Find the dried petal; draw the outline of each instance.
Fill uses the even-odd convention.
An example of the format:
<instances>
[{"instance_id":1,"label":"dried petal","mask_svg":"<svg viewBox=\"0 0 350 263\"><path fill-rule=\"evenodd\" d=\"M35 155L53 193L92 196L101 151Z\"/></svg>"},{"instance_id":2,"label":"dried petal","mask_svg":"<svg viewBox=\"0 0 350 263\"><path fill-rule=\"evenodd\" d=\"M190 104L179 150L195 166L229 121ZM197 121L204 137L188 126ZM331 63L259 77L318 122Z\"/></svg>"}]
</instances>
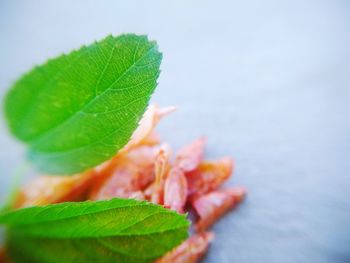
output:
<instances>
[{"instance_id":1,"label":"dried petal","mask_svg":"<svg viewBox=\"0 0 350 263\"><path fill-rule=\"evenodd\" d=\"M154 263L194 263L199 261L203 255L207 252L210 243L213 239L215 235L211 232L201 232L203 233L196 234L191 237L185 241L179 246L174 249L161 258Z\"/></svg>"},{"instance_id":2,"label":"dried petal","mask_svg":"<svg viewBox=\"0 0 350 263\"><path fill-rule=\"evenodd\" d=\"M141 191L135 191L135 192L128 194L130 195L126 198L129 198L139 200L146 200L144 193Z\"/></svg>"},{"instance_id":3,"label":"dried petal","mask_svg":"<svg viewBox=\"0 0 350 263\"><path fill-rule=\"evenodd\" d=\"M130 198L136 196L138 199L145 198L142 191L154 181L155 175L154 171L155 167L155 162L157 155L162 148L167 147L164 145L160 146L139 146L130 150L129 152L118 155L110 165L101 170L98 181L94 185L90 194L90 199L95 200L99 200L114 197Z\"/></svg>"},{"instance_id":4,"label":"dried petal","mask_svg":"<svg viewBox=\"0 0 350 263\"><path fill-rule=\"evenodd\" d=\"M212 161L207 161L203 162L198 166L196 170L185 174L188 182L188 193L190 199L196 198L204 194L212 191L216 189L231 176L234 168L234 163L232 159L228 157L221 158L223 159Z\"/></svg>"},{"instance_id":5,"label":"dried petal","mask_svg":"<svg viewBox=\"0 0 350 263\"><path fill-rule=\"evenodd\" d=\"M115 171L117 166L121 163L123 163L127 160L124 154L118 154L115 156L110 160L95 168L96 174L93 184L89 192L89 199L93 200L98 199L99 191L103 188L106 183L107 180L113 175Z\"/></svg>"},{"instance_id":6,"label":"dried petal","mask_svg":"<svg viewBox=\"0 0 350 263\"><path fill-rule=\"evenodd\" d=\"M229 210L237 205L243 198L246 192L245 188L239 187L233 187L233 188L211 192L205 195L200 197L192 202L193 206L200 218L196 226L197 231L202 231L206 229L210 226Z\"/></svg>"},{"instance_id":7,"label":"dried petal","mask_svg":"<svg viewBox=\"0 0 350 263\"><path fill-rule=\"evenodd\" d=\"M150 184L143 192L146 199L146 200L151 201L152 195L153 191L154 193L154 188L155 182L154 182Z\"/></svg>"},{"instance_id":8,"label":"dried petal","mask_svg":"<svg viewBox=\"0 0 350 263\"><path fill-rule=\"evenodd\" d=\"M90 170L90 171L80 174L72 176L67 177L59 176L42 176L38 177L28 184L24 186L17 196L13 206L16 208L21 208L36 205L43 205L68 201L79 201L83 195L91 185L94 175L94 171Z\"/></svg>"},{"instance_id":9,"label":"dried petal","mask_svg":"<svg viewBox=\"0 0 350 263\"><path fill-rule=\"evenodd\" d=\"M113 172L112 176L108 177L104 182L99 188L94 187L90 194L90 200L98 200L109 199L113 197L128 198L132 195L139 190L134 186L134 181L137 177L138 170L131 164L127 161L120 161L117 166Z\"/></svg>"},{"instance_id":10,"label":"dried petal","mask_svg":"<svg viewBox=\"0 0 350 263\"><path fill-rule=\"evenodd\" d=\"M165 145L159 145L150 147L148 146L141 146L131 150L127 155L128 158L132 163L138 170L138 177L136 181L137 185L138 185L138 189L143 190L151 183L155 180L155 161L158 154L161 148L168 147L170 152L170 147L164 144Z\"/></svg>"},{"instance_id":11,"label":"dried petal","mask_svg":"<svg viewBox=\"0 0 350 263\"><path fill-rule=\"evenodd\" d=\"M166 147L170 149L170 146L163 144L164 145L148 146L140 146L129 151L126 156L135 166L139 166L143 168L149 166L150 166L154 167L154 163L158 154L160 150Z\"/></svg>"},{"instance_id":12,"label":"dried petal","mask_svg":"<svg viewBox=\"0 0 350 263\"><path fill-rule=\"evenodd\" d=\"M170 150L166 147L161 149L160 150L156 158L155 165L155 181L153 187L153 191L151 197L151 202L155 203L156 204L163 204L164 186L166 177L168 173L169 169L169 164Z\"/></svg>"},{"instance_id":13,"label":"dried petal","mask_svg":"<svg viewBox=\"0 0 350 263\"><path fill-rule=\"evenodd\" d=\"M204 152L204 147L206 142L206 138L204 137L200 137L200 138L196 140L190 144L180 149L176 157L175 164L175 165L185 172L189 172L194 170L199 165L203 158Z\"/></svg>"},{"instance_id":14,"label":"dried petal","mask_svg":"<svg viewBox=\"0 0 350 263\"><path fill-rule=\"evenodd\" d=\"M153 130L149 135L142 140L139 144L140 145L153 146L161 143L160 137L158 133L157 132Z\"/></svg>"},{"instance_id":15,"label":"dried petal","mask_svg":"<svg viewBox=\"0 0 350 263\"><path fill-rule=\"evenodd\" d=\"M171 106L172 107L160 108L153 104L148 106L148 108L140 122L138 127L134 132L130 140L126 146L120 151L122 152L127 151L132 148L141 144L146 144L150 140L150 136L155 136L153 135L152 134L153 130L162 117L163 117L174 111L175 111L176 108Z\"/></svg>"},{"instance_id":16,"label":"dried petal","mask_svg":"<svg viewBox=\"0 0 350 263\"><path fill-rule=\"evenodd\" d=\"M136 195L138 199L144 199L145 195L141 192L155 180L155 167L157 163L159 167L162 162L166 169L168 168L168 161L171 151L170 146L163 144L164 145L150 146L141 146L131 149L127 152L116 156L113 161L103 169L100 170L99 180L93 188L90 194L90 199L95 200L99 200L114 197L130 198ZM163 192L164 179L160 178L158 190L161 195ZM158 171L158 175L161 177L165 176L165 171ZM162 201L162 196L159 196L157 203ZM154 200L156 200L156 193L154 193Z\"/></svg>"},{"instance_id":17,"label":"dried petal","mask_svg":"<svg viewBox=\"0 0 350 263\"><path fill-rule=\"evenodd\" d=\"M183 213L183 209L186 203L187 197L187 181L185 176L183 172L179 169L175 167L170 170L170 171L165 181L164 196L164 203L165 207L167 207L172 210L174 210L180 213Z\"/></svg>"}]
</instances>

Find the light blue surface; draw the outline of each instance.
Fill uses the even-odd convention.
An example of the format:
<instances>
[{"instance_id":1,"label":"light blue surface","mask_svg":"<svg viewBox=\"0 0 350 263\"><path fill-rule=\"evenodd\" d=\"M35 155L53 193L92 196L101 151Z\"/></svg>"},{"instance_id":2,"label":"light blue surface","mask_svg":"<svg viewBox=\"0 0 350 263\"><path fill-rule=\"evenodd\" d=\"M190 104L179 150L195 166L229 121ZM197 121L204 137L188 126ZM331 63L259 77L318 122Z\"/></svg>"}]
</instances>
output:
<instances>
[{"instance_id":1,"label":"light blue surface","mask_svg":"<svg viewBox=\"0 0 350 263\"><path fill-rule=\"evenodd\" d=\"M254 262L299 263L350 262L350 122L350 3L346 1L159 1L25 1L2 0L0 4L0 84L1 95L20 74L46 59L101 38L110 33L117 34L124 32L147 33L153 39L157 40L164 55L159 86L153 100L162 105L178 105L179 111L160 124L160 131L165 139L178 147L202 134L208 135L208 157L235 156L238 168L229 185L243 185L249 189L248 198L238 209L221 220L214 228L216 238L205 261L209 263ZM0 131L1 198L6 196L14 168L21 163L22 148L6 134L2 121Z\"/></svg>"}]
</instances>

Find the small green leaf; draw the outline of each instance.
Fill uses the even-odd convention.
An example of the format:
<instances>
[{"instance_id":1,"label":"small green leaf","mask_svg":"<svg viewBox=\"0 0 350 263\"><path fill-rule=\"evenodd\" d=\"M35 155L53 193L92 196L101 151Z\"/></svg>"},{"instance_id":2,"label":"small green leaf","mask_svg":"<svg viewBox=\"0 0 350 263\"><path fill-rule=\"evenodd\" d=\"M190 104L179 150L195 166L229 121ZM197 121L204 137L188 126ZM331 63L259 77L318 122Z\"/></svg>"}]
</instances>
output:
<instances>
[{"instance_id":1,"label":"small green leaf","mask_svg":"<svg viewBox=\"0 0 350 263\"><path fill-rule=\"evenodd\" d=\"M176 246L187 237L189 223L184 216L159 206L146 202L127 199L113 199L108 201L63 203L45 206L26 208L11 212L0 214L0 223L8 225L7 245L11 258L16 262L39 263L84 262L88 263L111 262L131 262L151 262Z\"/></svg>"},{"instance_id":2,"label":"small green leaf","mask_svg":"<svg viewBox=\"0 0 350 263\"><path fill-rule=\"evenodd\" d=\"M135 129L147 106L151 95L156 87L162 55L158 50L156 43L148 41L147 37L129 34L116 37L110 36L100 41L49 61L45 64L35 68L17 81L7 95L5 99L5 112L10 129L16 137L28 144L29 148L28 155L38 169L44 172L54 174L70 174L79 172L95 166L110 158L127 143L132 133Z\"/></svg>"}]
</instances>

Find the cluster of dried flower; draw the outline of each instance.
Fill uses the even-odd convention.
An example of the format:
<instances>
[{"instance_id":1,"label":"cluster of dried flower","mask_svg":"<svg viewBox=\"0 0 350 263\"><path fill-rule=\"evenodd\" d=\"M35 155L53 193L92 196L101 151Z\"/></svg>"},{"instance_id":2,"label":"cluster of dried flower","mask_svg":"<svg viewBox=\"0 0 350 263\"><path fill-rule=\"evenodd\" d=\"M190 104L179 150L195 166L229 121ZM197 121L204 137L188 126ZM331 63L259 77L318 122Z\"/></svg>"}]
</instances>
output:
<instances>
[{"instance_id":1,"label":"cluster of dried flower","mask_svg":"<svg viewBox=\"0 0 350 263\"><path fill-rule=\"evenodd\" d=\"M15 208L36 205L41 205L66 201L91 200L102 200L114 197L131 198L150 201L181 213L193 209L198 217L194 226L195 232L189 239L157 261L157 263L174 263L197 262L207 250L210 242L214 236L212 232L205 231L226 212L240 202L245 194L245 189L241 187L233 187L226 189L218 189L232 174L234 166L233 160L227 157L212 161L203 161L205 138L200 138L179 150L172 163L170 146L162 143L154 129L161 118L174 110L174 107L160 108L152 104L148 109L128 144L111 160L96 168L82 174L66 177L41 176L22 189L15 200Z\"/></svg>"}]
</instances>

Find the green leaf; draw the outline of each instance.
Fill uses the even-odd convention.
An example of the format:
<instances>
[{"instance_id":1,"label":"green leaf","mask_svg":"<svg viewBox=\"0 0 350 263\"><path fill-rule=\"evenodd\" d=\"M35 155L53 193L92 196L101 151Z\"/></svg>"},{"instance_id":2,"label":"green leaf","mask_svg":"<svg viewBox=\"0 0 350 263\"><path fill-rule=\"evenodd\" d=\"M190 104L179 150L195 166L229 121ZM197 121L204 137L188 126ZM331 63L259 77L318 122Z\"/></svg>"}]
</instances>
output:
<instances>
[{"instance_id":1,"label":"green leaf","mask_svg":"<svg viewBox=\"0 0 350 263\"><path fill-rule=\"evenodd\" d=\"M10 255L15 262L57 263L66 262L91 262L95 263L102 262L151 262L176 246L187 237L189 223L184 216L159 206L147 202L128 199L113 199L108 201L63 203L45 206L26 208L0 215L0 223L8 225L7 245Z\"/></svg>"},{"instance_id":2,"label":"green leaf","mask_svg":"<svg viewBox=\"0 0 350 263\"><path fill-rule=\"evenodd\" d=\"M28 144L29 148L28 155L38 169L44 172L54 174L70 174L79 172L95 166L110 158L127 143L132 133L135 129L147 106L151 95L156 87L162 55L159 51L156 43L148 41L147 37L129 34L117 37L109 36L100 41L49 61L43 65L36 67L17 81L10 90L5 99L5 112L10 129L16 137Z\"/></svg>"}]
</instances>

